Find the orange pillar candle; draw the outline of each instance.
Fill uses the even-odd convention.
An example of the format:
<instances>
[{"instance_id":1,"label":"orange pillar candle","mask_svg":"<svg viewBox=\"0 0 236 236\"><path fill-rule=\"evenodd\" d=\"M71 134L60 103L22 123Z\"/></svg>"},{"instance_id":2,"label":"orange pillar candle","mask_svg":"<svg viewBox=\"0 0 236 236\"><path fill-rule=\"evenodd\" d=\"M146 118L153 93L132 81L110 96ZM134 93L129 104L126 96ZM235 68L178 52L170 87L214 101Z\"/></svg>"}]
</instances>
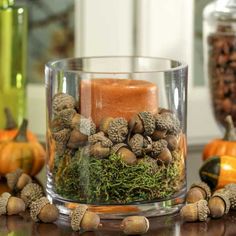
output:
<instances>
[{"instance_id":1,"label":"orange pillar candle","mask_svg":"<svg viewBox=\"0 0 236 236\"><path fill-rule=\"evenodd\" d=\"M141 80L119 79L94 79L90 80L82 80L80 90L80 113L86 117L91 117L97 126L103 117L122 117L128 120L135 114L142 111L148 111L153 113L157 112L158 108L158 90L157 86L153 83L146 81Z\"/></svg>"}]
</instances>

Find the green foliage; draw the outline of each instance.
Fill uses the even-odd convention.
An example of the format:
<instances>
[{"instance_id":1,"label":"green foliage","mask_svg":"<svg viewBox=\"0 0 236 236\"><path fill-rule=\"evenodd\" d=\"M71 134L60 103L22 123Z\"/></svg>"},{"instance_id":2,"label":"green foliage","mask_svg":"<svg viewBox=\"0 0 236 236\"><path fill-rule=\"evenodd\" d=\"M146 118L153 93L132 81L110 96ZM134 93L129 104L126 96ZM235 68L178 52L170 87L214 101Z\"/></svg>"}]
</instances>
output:
<instances>
[{"instance_id":1,"label":"green foliage","mask_svg":"<svg viewBox=\"0 0 236 236\"><path fill-rule=\"evenodd\" d=\"M179 189L182 182L180 178L179 162L180 156L167 166L163 165L157 165L153 159L149 157L142 158L136 165L128 165L122 161L118 155L112 154L106 159L98 159L81 155L79 150L70 160L65 162L64 158L57 159L56 165L54 171L55 191L63 197L81 202L97 204L102 203L113 203L124 204L133 202L146 201L168 197L172 195Z\"/></svg>"}]
</instances>

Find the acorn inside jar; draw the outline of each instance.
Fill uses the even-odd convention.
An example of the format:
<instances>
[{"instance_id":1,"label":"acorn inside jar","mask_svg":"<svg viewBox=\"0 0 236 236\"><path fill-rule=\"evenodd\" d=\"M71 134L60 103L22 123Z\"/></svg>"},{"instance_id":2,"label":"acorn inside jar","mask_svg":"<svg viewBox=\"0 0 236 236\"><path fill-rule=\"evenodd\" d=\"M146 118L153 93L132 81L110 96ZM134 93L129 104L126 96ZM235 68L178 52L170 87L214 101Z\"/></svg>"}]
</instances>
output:
<instances>
[{"instance_id":1,"label":"acorn inside jar","mask_svg":"<svg viewBox=\"0 0 236 236\"><path fill-rule=\"evenodd\" d=\"M179 199L174 204L182 203L185 199L180 197L186 190L185 169L186 146L185 123L185 96L186 88L178 80L178 72L173 84L172 80L165 80L166 89L161 88L162 85L149 80L130 78L116 78L101 78L101 74L98 78L74 80L73 86L69 86L65 89L50 91L53 87L48 86L50 98L47 135L48 145L48 168L49 174L48 189L65 201L83 204L98 205L125 205L146 204L165 201L169 199ZM168 98L171 105L163 101L163 98ZM166 104L165 108L161 104Z\"/></svg>"}]
</instances>

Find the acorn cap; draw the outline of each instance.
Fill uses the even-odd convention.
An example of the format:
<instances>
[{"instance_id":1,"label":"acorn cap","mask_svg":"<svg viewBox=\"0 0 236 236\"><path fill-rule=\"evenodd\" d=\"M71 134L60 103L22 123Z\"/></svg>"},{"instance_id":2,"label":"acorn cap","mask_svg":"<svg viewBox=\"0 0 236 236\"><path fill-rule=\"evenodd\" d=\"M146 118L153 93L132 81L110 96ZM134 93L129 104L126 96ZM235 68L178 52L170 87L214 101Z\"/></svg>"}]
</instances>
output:
<instances>
[{"instance_id":1,"label":"acorn cap","mask_svg":"<svg viewBox=\"0 0 236 236\"><path fill-rule=\"evenodd\" d=\"M110 123L107 131L109 139L113 142L116 143L120 143L124 141L125 141L126 137L128 134L128 122L123 118L114 118Z\"/></svg>"},{"instance_id":2,"label":"acorn cap","mask_svg":"<svg viewBox=\"0 0 236 236\"><path fill-rule=\"evenodd\" d=\"M222 192L217 192L215 193L214 193L212 197L218 197L222 199L225 205L225 214L227 214L229 212L230 208L230 201L228 195Z\"/></svg>"},{"instance_id":3,"label":"acorn cap","mask_svg":"<svg viewBox=\"0 0 236 236\"><path fill-rule=\"evenodd\" d=\"M74 209L71 213L70 215L71 219L71 226L74 231L79 231L80 229L80 225L84 215L88 208L88 206L86 205L80 205Z\"/></svg>"},{"instance_id":4,"label":"acorn cap","mask_svg":"<svg viewBox=\"0 0 236 236\"><path fill-rule=\"evenodd\" d=\"M118 152L120 148L125 147L127 147L127 144L123 143L117 143L119 144L114 144L116 145L112 146L111 151L113 153L117 153Z\"/></svg>"},{"instance_id":5,"label":"acorn cap","mask_svg":"<svg viewBox=\"0 0 236 236\"><path fill-rule=\"evenodd\" d=\"M9 188L12 190L14 189L20 176L22 175L23 171L24 170L17 168L19 169L17 169L13 172L6 174L7 183Z\"/></svg>"},{"instance_id":6,"label":"acorn cap","mask_svg":"<svg viewBox=\"0 0 236 236\"><path fill-rule=\"evenodd\" d=\"M87 135L87 136L92 135L96 133L96 126L92 120L93 119L82 117L82 115L79 123L76 127L76 129L80 131L82 134Z\"/></svg>"},{"instance_id":7,"label":"acorn cap","mask_svg":"<svg viewBox=\"0 0 236 236\"><path fill-rule=\"evenodd\" d=\"M206 221L207 218L210 213L210 211L208 207L208 204L206 200L200 200L197 202L193 204L197 204L198 213L198 217L199 221Z\"/></svg>"},{"instance_id":8,"label":"acorn cap","mask_svg":"<svg viewBox=\"0 0 236 236\"><path fill-rule=\"evenodd\" d=\"M35 201L40 198L43 197L43 191L42 187L35 183L29 183L22 189L21 193L21 197L22 199L25 203L26 207L29 207L33 201Z\"/></svg>"},{"instance_id":9,"label":"acorn cap","mask_svg":"<svg viewBox=\"0 0 236 236\"><path fill-rule=\"evenodd\" d=\"M50 204L49 200L45 197L40 197L42 198L35 200L37 201L32 202L32 204L30 206L30 214L32 218L35 222L39 221L38 216L42 208L48 204Z\"/></svg>"},{"instance_id":10,"label":"acorn cap","mask_svg":"<svg viewBox=\"0 0 236 236\"><path fill-rule=\"evenodd\" d=\"M231 209L236 210L236 191L232 189L228 191L228 197L230 201L230 205L232 205L230 207Z\"/></svg>"},{"instance_id":11,"label":"acorn cap","mask_svg":"<svg viewBox=\"0 0 236 236\"><path fill-rule=\"evenodd\" d=\"M143 154L144 138L141 134L135 134L135 135L131 137L129 141L129 145L131 149L137 157L138 156L142 156Z\"/></svg>"},{"instance_id":12,"label":"acorn cap","mask_svg":"<svg viewBox=\"0 0 236 236\"><path fill-rule=\"evenodd\" d=\"M193 183L190 188L190 189L195 187L199 187L200 188L205 192L206 196L206 200L208 200L211 196L211 190L209 186L204 182L195 182L197 183Z\"/></svg>"},{"instance_id":13,"label":"acorn cap","mask_svg":"<svg viewBox=\"0 0 236 236\"><path fill-rule=\"evenodd\" d=\"M0 200L0 215L6 214L7 212L7 205L8 201L11 196L11 194L7 192L5 192L1 195Z\"/></svg>"},{"instance_id":14,"label":"acorn cap","mask_svg":"<svg viewBox=\"0 0 236 236\"><path fill-rule=\"evenodd\" d=\"M159 140L152 143L152 149L150 155L154 158L155 158L166 148L167 148L168 143L167 142L166 140L162 139Z\"/></svg>"},{"instance_id":15,"label":"acorn cap","mask_svg":"<svg viewBox=\"0 0 236 236\"><path fill-rule=\"evenodd\" d=\"M153 143L152 139L148 136L146 136L145 138L144 136L143 143L143 148L145 153L150 153L152 150L152 143Z\"/></svg>"},{"instance_id":16,"label":"acorn cap","mask_svg":"<svg viewBox=\"0 0 236 236\"><path fill-rule=\"evenodd\" d=\"M236 184L235 183L232 183L225 185L224 188L226 190L233 191L231 190L236 191Z\"/></svg>"},{"instance_id":17,"label":"acorn cap","mask_svg":"<svg viewBox=\"0 0 236 236\"><path fill-rule=\"evenodd\" d=\"M50 123L50 128L52 132L57 132L65 128L68 128L70 127L66 127L65 123L64 123L63 119L59 118L61 117L56 116Z\"/></svg>"},{"instance_id":18,"label":"acorn cap","mask_svg":"<svg viewBox=\"0 0 236 236\"><path fill-rule=\"evenodd\" d=\"M52 102L52 107L54 114L59 114L57 113L65 109L74 108L75 106L75 99L71 95L64 93L58 93L54 95Z\"/></svg>"},{"instance_id":19,"label":"acorn cap","mask_svg":"<svg viewBox=\"0 0 236 236\"><path fill-rule=\"evenodd\" d=\"M152 135L155 129L155 120L154 116L149 112L145 111L144 112L140 112L138 115L142 121L143 122L144 130L144 135Z\"/></svg>"},{"instance_id":20,"label":"acorn cap","mask_svg":"<svg viewBox=\"0 0 236 236\"><path fill-rule=\"evenodd\" d=\"M61 120L62 118L62 120L66 127L72 126L71 125L71 123L72 119L76 113L77 113L75 109L71 108L67 108L69 109L64 109L57 114L57 115Z\"/></svg>"},{"instance_id":21,"label":"acorn cap","mask_svg":"<svg viewBox=\"0 0 236 236\"><path fill-rule=\"evenodd\" d=\"M101 142L101 145L104 147L112 147L113 144L111 140L104 135L104 132L100 131L102 132L99 132L88 137L88 141L90 144L94 144L98 142Z\"/></svg>"},{"instance_id":22,"label":"acorn cap","mask_svg":"<svg viewBox=\"0 0 236 236\"><path fill-rule=\"evenodd\" d=\"M70 129L65 128L63 129L52 133L52 137L54 138L56 142L61 143L67 143L68 140L70 136Z\"/></svg>"},{"instance_id":23,"label":"acorn cap","mask_svg":"<svg viewBox=\"0 0 236 236\"><path fill-rule=\"evenodd\" d=\"M158 113L154 115L156 127L157 130L167 130L168 135L169 134L172 134L177 135L180 131L180 123L177 117L173 114L169 112L163 112L165 113L158 114Z\"/></svg>"}]
</instances>

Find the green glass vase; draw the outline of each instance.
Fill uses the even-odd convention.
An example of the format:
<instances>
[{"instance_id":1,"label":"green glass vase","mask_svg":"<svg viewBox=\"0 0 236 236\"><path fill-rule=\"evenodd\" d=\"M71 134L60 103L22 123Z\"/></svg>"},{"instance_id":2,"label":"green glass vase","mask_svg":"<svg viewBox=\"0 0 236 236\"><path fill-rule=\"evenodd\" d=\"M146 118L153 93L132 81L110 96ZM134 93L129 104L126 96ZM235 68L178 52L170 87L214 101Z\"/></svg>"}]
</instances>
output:
<instances>
[{"instance_id":1,"label":"green glass vase","mask_svg":"<svg viewBox=\"0 0 236 236\"><path fill-rule=\"evenodd\" d=\"M18 124L23 120L21 119L25 116L26 110L26 68L27 46L27 41L28 15L26 7L20 7L15 5L13 0L0 0L0 128L4 128L5 124L4 107L8 107L12 112L14 117Z\"/></svg>"}]
</instances>

